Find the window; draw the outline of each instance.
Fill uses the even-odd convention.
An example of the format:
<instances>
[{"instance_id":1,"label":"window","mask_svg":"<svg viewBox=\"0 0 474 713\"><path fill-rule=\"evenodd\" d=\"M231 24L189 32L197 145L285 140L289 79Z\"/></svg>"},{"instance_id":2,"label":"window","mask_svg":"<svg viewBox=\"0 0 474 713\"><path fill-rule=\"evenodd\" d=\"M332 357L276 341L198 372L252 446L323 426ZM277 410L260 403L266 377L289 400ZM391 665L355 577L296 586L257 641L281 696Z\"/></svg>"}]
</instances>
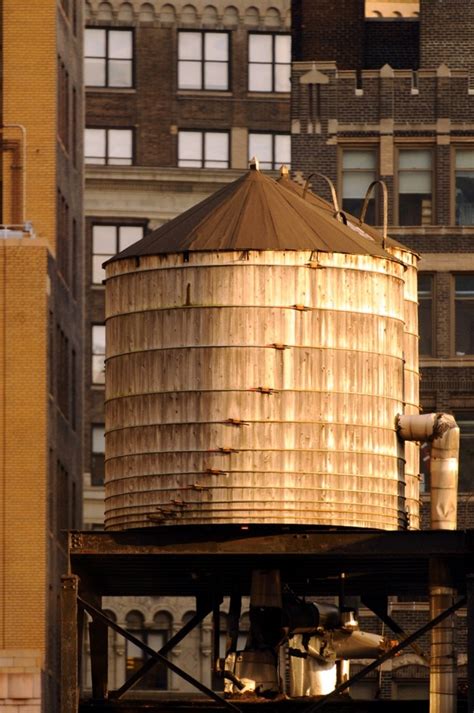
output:
<instances>
[{"instance_id":1,"label":"window","mask_svg":"<svg viewBox=\"0 0 474 713\"><path fill-rule=\"evenodd\" d=\"M229 35L225 32L195 32L179 31L178 36L178 89L227 91L229 87Z\"/></svg>"},{"instance_id":2,"label":"window","mask_svg":"<svg viewBox=\"0 0 474 713\"><path fill-rule=\"evenodd\" d=\"M178 167L229 168L229 136L227 132L198 131L179 131L178 136Z\"/></svg>"},{"instance_id":3,"label":"window","mask_svg":"<svg viewBox=\"0 0 474 713\"><path fill-rule=\"evenodd\" d=\"M474 492L474 412L459 412L454 414L457 423L460 429L460 451L459 474L459 483L458 488L459 492Z\"/></svg>"},{"instance_id":4,"label":"window","mask_svg":"<svg viewBox=\"0 0 474 713\"><path fill-rule=\"evenodd\" d=\"M342 209L358 217L360 216L368 186L377 178L377 152L373 149L354 150L349 149L343 151L342 160ZM367 209L365 217L365 222L371 224L375 224L375 199L372 193Z\"/></svg>"},{"instance_id":5,"label":"window","mask_svg":"<svg viewBox=\"0 0 474 713\"><path fill-rule=\"evenodd\" d=\"M69 130L70 126L69 109L69 75L64 64L58 56L58 75L57 79L58 103L57 122L58 120L58 135L65 150L67 153L69 150Z\"/></svg>"},{"instance_id":6,"label":"window","mask_svg":"<svg viewBox=\"0 0 474 713\"><path fill-rule=\"evenodd\" d=\"M131 87L133 83L133 34L131 30L103 29L89 29L85 29L84 46L85 61L84 72L85 86L116 87Z\"/></svg>"},{"instance_id":7,"label":"window","mask_svg":"<svg viewBox=\"0 0 474 713\"><path fill-rule=\"evenodd\" d=\"M126 226L122 225L94 225L92 228L92 280L93 284L101 284L105 276L105 271L101 265L116 254L139 240L143 237L144 227L135 225Z\"/></svg>"},{"instance_id":8,"label":"window","mask_svg":"<svg viewBox=\"0 0 474 713\"><path fill-rule=\"evenodd\" d=\"M249 133L249 159L255 156L259 160L261 169L277 169L283 164L290 166L291 160L291 136L288 134L275 134Z\"/></svg>"},{"instance_id":9,"label":"window","mask_svg":"<svg viewBox=\"0 0 474 713\"><path fill-rule=\"evenodd\" d=\"M91 469L91 484L94 486L101 486L104 484L105 464L105 433L104 424L93 425L91 434L92 438Z\"/></svg>"},{"instance_id":10,"label":"window","mask_svg":"<svg viewBox=\"0 0 474 713\"><path fill-rule=\"evenodd\" d=\"M95 384L105 384L105 325L92 325L92 382Z\"/></svg>"},{"instance_id":11,"label":"window","mask_svg":"<svg viewBox=\"0 0 474 713\"><path fill-rule=\"evenodd\" d=\"M291 36L287 34L277 34L249 33L249 46L248 87L249 91L262 92L290 92L291 58Z\"/></svg>"},{"instance_id":12,"label":"window","mask_svg":"<svg viewBox=\"0 0 474 713\"><path fill-rule=\"evenodd\" d=\"M425 273L419 273L418 278L418 299L419 333L420 337L419 346L419 352L421 356L434 356L433 346L434 342L433 337L433 276Z\"/></svg>"},{"instance_id":13,"label":"window","mask_svg":"<svg viewBox=\"0 0 474 713\"><path fill-rule=\"evenodd\" d=\"M93 128L86 128L85 133L85 164L114 165L131 165L133 161L133 133L131 129L115 129Z\"/></svg>"},{"instance_id":14,"label":"window","mask_svg":"<svg viewBox=\"0 0 474 713\"><path fill-rule=\"evenodd\" d=\"M138 639L155 650L161 649L168 640L172 626L172 617L166 612L157 612L154 617L152 627L146 628L143 615L137 611L130 611L126 617L126 629ZM137 689L156 689L163 690L167 688L167 667L159 663L137 683ZM131 642L127 641L126 646L126 674L127 678L138 670L148 658L147 654L141 649Z\"/></svg>"},{"instance_id":15,"label":"window","mask_svg":"<svg viewBox=\"0 0 474 713\"><path fill-rule=\"evenodd\" d=\"M455 352L456 356L474 355L474 275L467 274L454 276L455 284Z\"/></svg>"},{"instance_id":16,"label":"window","mask_svg":"<svg viewBox=\"0 0 474 713\"><path fill-rule=\"evenodd\" d=\"M56 386L57 404L65 419L69 421L70 393L71 389L70 368L69 341L66 335L57 322L56 327L56 369Z\"/></svg>"},{"instance_id":17,"label":"window","mask_svg":"<svg viewBox=\"0 0 474 713\"><path fill-rule=\"evenodd\" d=\"M455 157L455 215L456 225L474 225L474 150L470 149L465 149L461 150L456 150Z\"/></svg>"},{"instance_id":18,"label":"window","mask_svg":"<svg viewBox=\"0 0 474 713\"><path fill-rule=\"evenodd\" d=\"M398 177L399 183L399 225L427 225L432 223L432 150L416 149L414 150L399 150L399 173Z\"/></svg>"}]
</instances>

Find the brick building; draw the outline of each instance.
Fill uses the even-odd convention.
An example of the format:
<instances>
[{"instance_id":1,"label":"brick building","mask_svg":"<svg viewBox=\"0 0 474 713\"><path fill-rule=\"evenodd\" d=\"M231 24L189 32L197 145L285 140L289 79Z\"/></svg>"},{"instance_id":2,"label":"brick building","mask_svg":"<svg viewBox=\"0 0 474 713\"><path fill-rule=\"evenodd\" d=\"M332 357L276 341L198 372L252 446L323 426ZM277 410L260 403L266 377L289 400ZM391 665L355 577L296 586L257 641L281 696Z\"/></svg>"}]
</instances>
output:
<instances>
[{"instance_id":1,"label":"brick building","mask_svg":"<svg viewBox=\"0 0 474 713\"><path fill-rule=\"evenodd\" d=\"M84 522L87 527L103 528L104 374L104 296L102 263L115 252L192 206L240 175L246 169L249 155L257 154L268 171L290 162L290 0L219 1L132 2L91 0L86 2L85 59L86 109L85 155L86 167L85 209L86 217L86 374L84 450ZM188 620L195 602L146 598L106 603L113 618L149 642L162 642ZM207 620L173 652L189 672L209 682L210 624ZM119 686L140 663L141 653L118 637L113 637L109 671L111 685ZM182 689L182 681L158 668L144 685Z\"/></svg>"},{"instance_id":2,"label":"brick building","mask_svg":"<svg viewBox=\"0 0 474 713\"><path fill-rule=\"evenodd\" d=\"M0 248L0 507L0 710L14 713L58 710L58 674L59 668L58 623L60 575L67 567L65 528L80 526L82 487L81 447L82 353L82 65L82 3L71 0L46 0L40 3L5 0L0 5L1 39L1 66L2 182Z\"/></svg>"},{"instance_id":3,"label":"brick building","mask_svg":"<svg viewBox=\"0 0 474 713\"><path fill-rule=\"evenodd\" d=\"M331 1L293 0L292 143L292 166L304 176L319 170L335 181L344 209L359 215L368 184L380 177L388 187L389 234L421 254L419 282L420 322L421 401L424 411L452 411L461 427L461 452L458 527L474 526L474 468L471 457L474 447L474 211L474 109L472 20L474 8L469 0L422 0L418 3L341 0L336 14ZM362 685L366 696L427 697L426 662L412 654L398 658L390 668ZM424 603L391 602L393 616L410 632L428 615ZM466 675L463 647L463 612L458 617L458 678L461 689ZM369 223L382 224L382 196L377 192L368 205ZM380 624L365 611L364 628ZM325 184L313 181L314 188L323 195L326 191Z\"/></svg>"}]
</instances>

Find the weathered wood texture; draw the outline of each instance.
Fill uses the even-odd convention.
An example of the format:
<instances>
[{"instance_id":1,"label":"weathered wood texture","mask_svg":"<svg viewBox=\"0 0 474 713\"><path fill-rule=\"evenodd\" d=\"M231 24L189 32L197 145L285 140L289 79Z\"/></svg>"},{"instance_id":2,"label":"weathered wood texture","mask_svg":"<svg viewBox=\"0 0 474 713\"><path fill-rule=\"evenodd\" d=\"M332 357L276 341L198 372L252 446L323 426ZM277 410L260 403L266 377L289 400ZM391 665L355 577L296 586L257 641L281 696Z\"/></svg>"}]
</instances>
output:
<instances>
[{"instance_id":1,"label":"weathered wood texture","mask_svg":"<svg viewBox=\"0 0 474 713\"><path fill-rule=\"evenodd\" d=\"M419 345L418 312L417 269L418 255L389 246L388 251L404 262L406 269L404 277L405 325L404 348L404 399L405 403L404 414L419 414ZM407 441L404 444L406 490L405 491L408 526L412 529L418 529L420 524L419 508L420 486L420 461L419 444Z\"/></svg>"},{"instance_id":2,"label":"weathered wood texture","mask_svg":"<svg viewBox=\"0 0 474 713\"><path fill-rule=\"evenodd\" d=\"M407 492L395 424L396 415L404 411L406 399L416 409L414 356L405 364L407 349L413 349L416 300L412 298L416 280L407 289L406 276L415 274L396 261L365 256L324 253L269 251L155 256L114 262L107 267L106 494L106 528L115 529L182 523L300 523L394 529L407 527L407 501L412 526L418 515L414 486Z\"/></svg>"}]
</instances>

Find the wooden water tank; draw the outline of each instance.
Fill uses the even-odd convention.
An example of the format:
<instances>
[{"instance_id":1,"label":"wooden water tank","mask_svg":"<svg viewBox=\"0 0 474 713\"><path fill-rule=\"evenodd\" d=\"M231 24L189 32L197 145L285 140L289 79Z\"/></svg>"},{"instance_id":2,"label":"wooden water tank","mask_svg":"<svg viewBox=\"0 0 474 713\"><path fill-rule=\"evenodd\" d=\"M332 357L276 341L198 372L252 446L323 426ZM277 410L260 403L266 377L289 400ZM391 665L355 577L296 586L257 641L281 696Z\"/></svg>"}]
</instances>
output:
<instances>
[{"instance_id":1,"label":"wooden water tank","mask_svg":"<svg viewBox=\"0 0 474 713\"><path fill-rule=\"evenodd\" d=\"M360 235L257 172L253 171L117 256L107 265L106 462L106 527L113 530L171 524L274 523L397 529L408 526L407 496L403 454L395 430L395 415L404 412L406 400L404 366L407 326L405 265L368 236Z\"/></svg>"}]
</instances>

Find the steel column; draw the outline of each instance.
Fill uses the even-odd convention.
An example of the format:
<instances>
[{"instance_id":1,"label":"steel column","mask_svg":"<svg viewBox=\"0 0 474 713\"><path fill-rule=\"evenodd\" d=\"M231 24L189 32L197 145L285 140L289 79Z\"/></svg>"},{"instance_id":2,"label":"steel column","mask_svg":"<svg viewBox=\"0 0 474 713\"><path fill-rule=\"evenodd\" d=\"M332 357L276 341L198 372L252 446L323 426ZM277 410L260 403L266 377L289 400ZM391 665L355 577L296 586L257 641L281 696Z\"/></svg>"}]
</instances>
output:
<instances>
[{"instance_id":1,"label":"steel column","mask_svg":"<svg viewBox=\"0 0 474 713\"><path fill-rule=\"evenodd\" d=\"M75 574L61 577L61 673L60 682L61 686L60 699L60 713L77 713L79 701L79 678L78 655L79 646L77 592L78 594L79 579Z\"/></svg>"}]
</instances>

